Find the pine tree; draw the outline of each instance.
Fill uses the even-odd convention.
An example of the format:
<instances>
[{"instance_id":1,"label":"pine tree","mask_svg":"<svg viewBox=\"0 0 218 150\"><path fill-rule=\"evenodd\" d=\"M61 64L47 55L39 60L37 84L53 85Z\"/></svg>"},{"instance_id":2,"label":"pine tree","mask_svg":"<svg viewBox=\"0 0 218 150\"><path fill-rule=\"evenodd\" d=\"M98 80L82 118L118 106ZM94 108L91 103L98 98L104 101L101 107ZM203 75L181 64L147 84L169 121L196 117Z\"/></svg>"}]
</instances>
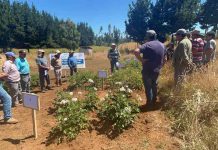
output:
<instances>
[{"instance_id":1,"label":"pine tree","mask_svg":"<svg viewBox=\"0 0 218 150\"><path fill-rule=\"evenodd\" d=\"M126 31L134 41L141 43L144 41L146 33L146 29L147 31L149 28L149 22L151 18L151 1L149 0L137 0L134 4L134 2L129 6L128 19L129 20L125 21L126 27Z\"/></svg>"}]
</instances>

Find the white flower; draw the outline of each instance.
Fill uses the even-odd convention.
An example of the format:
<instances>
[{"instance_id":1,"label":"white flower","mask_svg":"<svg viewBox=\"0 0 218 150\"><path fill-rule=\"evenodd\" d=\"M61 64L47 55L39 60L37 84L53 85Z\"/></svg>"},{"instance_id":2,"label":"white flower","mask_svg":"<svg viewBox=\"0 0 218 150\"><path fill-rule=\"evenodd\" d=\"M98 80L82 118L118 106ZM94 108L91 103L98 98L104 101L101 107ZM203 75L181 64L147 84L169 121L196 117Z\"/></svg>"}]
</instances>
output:
<instances>
[{"instance_id":1,"label":"white flower","mask_svg":"<svg viewBox=\"0 0 218 150\"><path fill-rule=\"evenodd\" d=\"M105 98L101 98L100 101L105 101Z\"/></svg>"},{"instance_id":2,"label":"white flower","mask_svg":"<svg viewBox=\"0 0 218 150\"><path fill-rule=\"evenodd\" d=\"M76 98L72 98L73 103L74 102L78 101L78 99Z\"/></svg>"},{"instance_id":3,"label":"white flower","mask_svg":"<svg viewBox=\"0 0 218 150\"><path fill-rule=\"evenodd\" d=\"M127 91L128 93L132 93L133 91L132 90L128 88Z\"/></svg>"},{"instance_id":4,"label":"white flower","mask_svg":"<svg viewBox=\"0 0 218 150\"><path fill-rule=\"evenodd\" d=\"M82 92L78 92L79 95L82 95Z\"/></svg>"},{"instance_id":5,"label":"white flower","mask_svg":"<svg viewBox=\"0 0 218 150\"><path fill-rule=\"evenodd\" d=\"M126 110L124 111L131 113L131 109L132 108L128 107L123 108Z\"/></svg>"},{"instance_id":6,"label":"white flower","mask_svg":"<svg viewBox=\"0 0 218 150\"><path fill-rule=\"evenodd\" d=\"M115 82L116 85L122 85L122 82Z\"/></svg>"},{"instance_id":7,"label":"white flower","mask_svg":"<svg viewBox=\"0 0 218 150\"><path fill-rule=\"evenodd\" d=\"M69 100L63 100L59 103L62 105L66 105L65 104L69 103Z\"/></svg>"},{"instance_id":8,"label":"white flower","mask_svg":"<svg viewBox=\"0 0 218 150\"><path fill-rule=\"evenodd\" d=\"M64 121L67 121L69 119L65 118L64 117Z\"/></svg>"},{"instance_id":9,"label":"white flower","mask_svg":"<svg viewBox=\"0 0 218 150\"><path fill-rule=\"evenodd\" d=\"M126 91L124 87L121 87L120 90L121 92L125 92Z\"/></svg>"},{"instance_id":10,"label":"white flower","mask_svg":"<svg viewBox=\"0 0 218 150\"><path fill-rule=\"evenodd\" d=\"M123 95L121 96L124 98L127 96Z\"/></svg>"},{"instance_id":11,"label":"white flower","mask_svg":"<svg viewBox=\"0 0 218 150\"><path fill-rule=\"evenodd\" d=\"M107 94L104 96L107 98L110 96Z\"/></svg>"},{"instance_id":12,"label":"white flower","mask_svg":"<svg viewBox=\"0 0 218 150\"><path fill-rule=\"evenodd\" d=\"M72 97L74 93L73 92L69 92L69 93Z\"/></svg>"},{"instance_id":13,"label":"white flower","mask_svg":"<svg viewBox=\"0 0 218 150\"><path fill-rule=\"evenodd\" d=\"M127 88L128 88L128 85L124 86Z\"/></svg>"},{"instance_id":14,"label":"white flower","mask_svg":"<svg viewBox=\"0 0 218 150\"><path fill-rule=\"evenodd\" d=\"M95 82L91 79L89 79L88 82L93 83Z\"/></svg>"},{"instance_id":15,"label":"white flower","mask_svg":"<svg viewBox=\"0 0 218 150\"><path fill-rule=\"evenodd\" d=\"M98 90L95 86L94 89L96 92Z\"/></svg>"}]
</instances>

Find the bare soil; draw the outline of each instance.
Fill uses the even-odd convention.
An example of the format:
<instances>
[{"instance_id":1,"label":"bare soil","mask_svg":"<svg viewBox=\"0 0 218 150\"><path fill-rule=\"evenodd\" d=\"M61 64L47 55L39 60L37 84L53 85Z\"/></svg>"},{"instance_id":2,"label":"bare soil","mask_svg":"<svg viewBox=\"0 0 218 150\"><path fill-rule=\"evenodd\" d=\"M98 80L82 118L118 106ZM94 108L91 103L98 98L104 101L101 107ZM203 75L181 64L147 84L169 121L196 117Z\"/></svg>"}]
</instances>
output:
<instances>
[{"instance_id":1,"label":"bare soil","mask_svg":"<svg viewBox=\"0 0 218 150\"><path fill-rule=\"evenodd\" d=\"M53 100L56 96L57 91L61 90L67 87L67 82L60 88L55 87L51 90L45 93L38 93L36 88L35 91L39 96L41 100L41 110L37 114L38 134L39 138L35 141L33 137L32 124L32 114L30 109L25 108L21 106L13 108L13 116L19 120L19 124L12 125L0 124L0 150L42 150L46 149L51 150L55 149L72 150L141 150L174 150L179 149L178 139L177 139L171 134L170 123L169 119L166 116L161 110L162 102L159 102L154 110L145 110L141 112L133 125L133 127L125 131L121 135L114 137L110 137L105 134L106 129L96 130L86 130L81 133L76 139L69 143L63 143L59 145L55 144L46 145L47 138L51 129L56 123L54 116L51 111L53 106L52 105ZM106 52L100 52L94 54L93 58L88 58L87 63L87 69L94 71L101 69L109 68L109 63L106 57ZM144 97L144 92L142 91L138 93ZM99 96L105 93L103 92L99 92ZM34 65L32 68L36 68ZM2 110L0 113L2 116ZM53 73L51 70L51 74Z\"/></svg>"}]
</instances>

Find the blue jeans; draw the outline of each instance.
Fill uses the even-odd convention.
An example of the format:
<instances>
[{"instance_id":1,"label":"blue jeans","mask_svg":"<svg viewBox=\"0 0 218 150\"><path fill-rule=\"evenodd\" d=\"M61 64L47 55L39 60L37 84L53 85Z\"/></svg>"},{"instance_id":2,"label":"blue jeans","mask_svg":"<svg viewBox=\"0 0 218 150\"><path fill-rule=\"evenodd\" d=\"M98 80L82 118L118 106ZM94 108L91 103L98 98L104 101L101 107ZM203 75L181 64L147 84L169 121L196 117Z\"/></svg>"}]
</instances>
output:
<instances>
[{"instance_id":1,"label":"blue jeans","mask_svg":"<svg viewBox=\"0 0 218 150\"><path fill-rule=\"evenodd\" d=\"M12 117L11 114L11 110L12 100L9 94L3 89L2 85L0 85L0 99L2 100L3 104L4 119L8 119Z\"/></svg>"},{"instance_id":2,"label":"blue jeans","mask_svg":"<svg viewBox=\"0 0 218 150\"><path fill-rule=\"evenodd\" d=\"M157 84L158 86L157 82L159 75L159 73L146 73L142 71L143 82L144 84L145 92L147 100L147 104L155 103L157 99Z\"/></svg>"},{"instance_id":3,"label":"blue jeans","mask_svg":"<svg viewBox=\"0 0 218 150\"><path fill-rule=\"evenodd\" d=\"M25 92L30 93L30 75L29 74L23 75L22 74L20 75L21 79L20 81L22 92Z\"/></svg>"},{"instance_id":4,"label":"blue jeans","mask_svg":"<svg viewBox=\"0 0 218 150\"><path fill-rule=\"evenodd\" d=\"M117 60L112 60L110 61L111 67L111 73L115 72L114 71L114 69L118 70L119 69L117 65L115 64L119 61Z\"/></svg>"}]
</instances>

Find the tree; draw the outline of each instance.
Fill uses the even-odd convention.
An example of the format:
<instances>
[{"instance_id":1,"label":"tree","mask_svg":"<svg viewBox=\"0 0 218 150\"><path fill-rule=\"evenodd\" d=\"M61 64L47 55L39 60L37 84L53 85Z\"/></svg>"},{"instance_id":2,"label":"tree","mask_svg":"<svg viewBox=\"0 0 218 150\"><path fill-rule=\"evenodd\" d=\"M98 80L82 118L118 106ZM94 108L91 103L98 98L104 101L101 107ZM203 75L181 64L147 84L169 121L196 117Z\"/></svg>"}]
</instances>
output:
<instances>
[{"instance_id":1,"label":"tree","mask_svg":"<svg viewBox=\"0 0 218 150\"><path fill-rule=\"evenodd\" d=\"M94 44L94 36L95 36L93 31L91 27L87 25L89 24L87 23L81 23L83 22L80 23L77 25L77 29L80 33L80 46L89 46Z\"/></svg>"},{"instance_id":2,"label":"tree","mask_svg":"<svg viewBox=\"0 0 218 150\"><path fill-rule=\"evenodd\" d=\"M208 0L203 4L202 9L202 11L199 16L200 24L201 24L203 29L208 29L209 27L213 27L214 30L218 29L218 18L217 20L218 14L218 1L216 0Z\"/></svg>"},{"instance_id":3,"label":"tree","mask_svg":"<svg viewBox=\"0 0 218 150\"><path fill-rule=\"evenodd\" d=\"M192 28L197 22L197 16L200 10L200 0L158 0L155 5L155 6L152 7L152 18L150 21L150 27L155 30L161 35L164 36L176 32L179 28L192 29Z\"/></svg>"},{"instance_id":4,"label":"tree","mask_svg":"<svg viewBox=\"0 0 218 150\"><path fill-rule=\"evenodd\" d=\"M129 5L128 19L129 20L125 21L126 29L126 31L134 41L141 43L144 41L146 33L146 29L147 31L149 28L149 22L151 18L151 1L149 0L138 0L134 3L133 1L131 5Z\"/></svg>"}]
</instances>

